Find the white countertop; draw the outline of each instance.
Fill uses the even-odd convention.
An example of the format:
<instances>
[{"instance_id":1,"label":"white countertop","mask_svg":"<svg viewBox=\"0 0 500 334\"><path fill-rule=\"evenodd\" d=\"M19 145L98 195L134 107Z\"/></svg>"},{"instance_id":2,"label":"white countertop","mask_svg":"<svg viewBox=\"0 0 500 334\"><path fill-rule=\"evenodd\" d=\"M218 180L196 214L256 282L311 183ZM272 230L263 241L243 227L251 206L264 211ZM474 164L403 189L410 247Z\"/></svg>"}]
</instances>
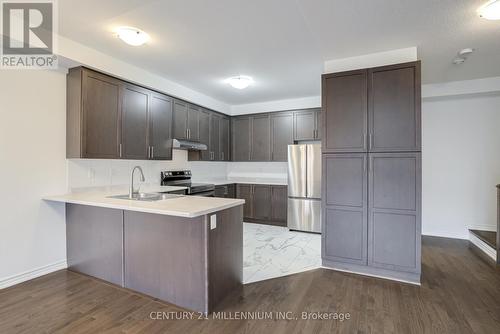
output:
<instances>
[{"instance_id":1,"label":"white countertop","mask_svg":"<svg viewBox=\"0 0 500 334\"><path fill-rule=\"evenodd\" d=\"M48 196L42 199L49 201L84 205L107 208L156 214L192 218L201 216L244 204L246 202L241 199L234 199L192 196L184 196L157 201L150 202L133 200L108 198L110 196L127 194L126 192L92 191L85 192L76 192L58 196ZM163 191L167 191L165 187L161 187ZM180 188L178 187L167 187L170 188Z\"/></svg>"},{"instance_id":2,"label":"white countertop","mask_svg":"<svg viewBox=\"0 0 500 334\"><path fill-rule=\"evenodd\" d=\"M194 182L215 184L216 186L220 185L235 184L252 184L275 185L287 185L287 180L280 179L260 178L245 178L241 177L239 178L217 179L194 179L193 183Z\"/></svg>"}]
</instances>

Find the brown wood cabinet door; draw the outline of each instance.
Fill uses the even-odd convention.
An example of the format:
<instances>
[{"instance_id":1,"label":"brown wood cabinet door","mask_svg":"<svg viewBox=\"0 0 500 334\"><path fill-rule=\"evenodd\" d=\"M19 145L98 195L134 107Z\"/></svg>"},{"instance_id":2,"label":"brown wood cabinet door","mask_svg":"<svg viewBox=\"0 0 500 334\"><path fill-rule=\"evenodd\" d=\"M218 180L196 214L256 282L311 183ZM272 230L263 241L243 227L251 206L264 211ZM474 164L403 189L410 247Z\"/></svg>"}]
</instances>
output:
<instances>
[{"instance_id":1,"label":"brown wood cabinet door","mask_svg":"<svg viewBox=\"0 0 500 334\"><path fill-rule=\"evenodd\" d=\"M123 86L122 124L122 158L129 159L149 159L148 127L148 117L150 101L150 92L142 88L127 84Z\"/></svg>"},{"instance_id":2,"label":"brown wood cabinet door","mask_svg":"<svg viewBox=\"0 0 500 334\"><path fill-rule=\"evenodd\" d=\"M287 211L288 195L286 186L277 186L273 185L271 188L271 202L272 206L271 215L271 220L279 225L283 226L287 226Z\"/></svg>"},{"instance_id":3,"label":"brown wood cabinet door","mask_svg":"<svg viewBox=\"0 0 500 334\"><path fill-rule=\"evenodd\" d=\"M172 128L173 132L173 138L178 139L187 139L188 131L187 132L188 126L188 107L186 102L178 100L174 100L173 109L173 124Z\"/></svg>"},{"instance_id":4,"label":"brown wood cabinet door","mask_svg":"<svg viewBox=\"0 0 500 334\"><path fill-rule=\"evenodd\" d=\"M210 160L216 161L220 160L220 121L221 117L218 115L214 113L212 113L210 119L210 144L209 148L210 154Z\"/></svg>"},{"instance_id":5,"label":"brown wood cabinet door","mask_svg":"<svg viewBox=\"0 0 500 334\"><path fill-rule=\"evenodd\" d=\"M294 114L293 127L294 125L294 140L296 141L311 140L315 140L316 119L316 115L314 110L308 110L304 111L295 111Z\"/></svg>"},{"instance_id":6,"label":"brown wood cabinet door","mask_svg":"<svg viewBox=\"0 0 500 334\"><path fill-rule=\"evenodd\" d=\"M220 123L220 160L223 161L229 161L230 159L230 119L226 117L222 117Z\"/></svg>"},{"instance_id":7,"label":"brown wood cabinet door","mask_svg":"<svg viewBox=\"0 0 500 334\"><path fill-rule=\"evenodd\" d=\"M351 154L323 154L323 226L322 237L323 257L331 261L367 265L367 237L368 233L367 214L368 201L367 196L367 153L355 153Z\"/></svg>"},{"instance_id":8,"label":"brown wood cabinet door","mask_svg":"<svg viewBox=\"0 0 500 334\"><path fill-rule=\"evenodd\" d=\"M231 198L236 198L236 185L234 184L229 184L228 186L227 184L228 190L228 196L226 197Z\"/></svg>"},{"instance_id":9,"label":"brown wood cabinet door","mask_svg":"<svg viewBox=\"0 0 500 334\"><path fill-rule=\"evenodd\" d=\"M250 161L250 130L251 122L250 117L246 116L244 117L236 117L232 119L232 134L231 138L232 142L232 161Z\"/></svg>"},{"instance_id":10,"label":"brown wood cabinet door","mask_svg":"<svg viewBox=\"0 0 500 334\"><path fill-rule=\"evenodd\" d=\"M322 79L323 111L322 118L323 128L322 134L323 142L322 148L323 152L367 152L367 130L368 108L367 97L368 93L367 82L367 70L353 71L323 75Z\"/></svg>"},{"instance_id":11,"label":"brown wood cabinet door","mask_svg":"<svg viewBox=\"0 0 500 334\"><path fill-rule=\"evenodd\" d=\"M201 108L195 105L189 103L188 108L188 139L194 141L199 141L199 115L201 111Z\"/></svg>"},{"instance_id":12,"label":"brown wood cabinet door","mask_svg":"<svg viewBox=\"0 0 500 334\"><path fill-rule=\"evenodd\" d=\"M288 151L288 145L293 144L293 113L275 113L271 115L272 152L271 157L271 161L287 161Z\"/></svg>"},{"instance_id":13,"label":"brown wood cabinet door","mask_svg":"<svg viewBox=\"0 0 500 334\"><path fill-rule=\"evenodd\" d=\"M236 197L239 199L244 199L245 201L243 213L244 218L253 218L253 202L252 185L244 184L238 184L236 188Z\"/></svg>"},{"instance_id":14,"label":"brown wood cabinet door","mask_svg":"<svg viewBox=\"0 0 500 334\"><path fill-rule=\"evenodd\" d=\"M204 144L207 145L208 149L203 151L199 151L200 160L205 161L210 161L210 123L211 113L207 110L201 109L199 116L199 141Z\"/></svg>"},{"instance_id":15,"label":"brown wood cabinet door","mask_svg":"<svg viewBox=\"0 0 500 334\"><path fill-rule=\"evenodd\" d=\"M82 102L83 114L82 147L82 158L103 158L112 159L119 158L120 134L121 98L120 81L110 77L88 70L84 70L82 80Z\"/></svg>"},{"instance_id":16,"label":"brown wood cabinet door","mask_svg":"<svg viewBox=\"0 0 500 334\"><path fill-rule=\"evenodd\" d=\"M368 263L372 266L385 269L420 273L421 231L421 160L420 153L374 153L369 155L369 215L368 224L370 233L368 239Z\"/></svg>"},{"instance_id":17,"label":"brown wood cabinet door","mask_svg":"<svg viewBox=\"0 0 500 334\"><path fill-rule=\"evenodd\" d=\"M322 113L321 109L317 111L316 112L316 128L315 139L316 139L320 140L322 137L322 130L323 132L322 125Z\"/></svg>"},{"instance_id":18,"label":"brown wood cabinet door","mask_svg":"<svg viewBox=\"0 0 500 334\"><path fill-rule=\"evenodd\" d=\"M173 102L171 98L165 95L157 93L153 93L151 99L150 122L150 145L151 147L150 158L157 160L172 160L172 148L171 144L172 132L172 116Z\"/></svg>"},{"instance_id":19,"label":"brown wood cabinet door","mask_svg":"<svg viewBox=\"0 0 500 334\"><path fill-rule=\"evenodd\" d=\"M421 121L420 62L408 63L369 69L369 98L370 152L404 151L421 151Z\"/></svg>"},{"instance_id":20,"label":"brown wood cabinet door","mask_svg":"<svg viewBox=\"0 0 500 334\"><path fill-rule=\"evenodd\" d=\"M271 216L271 185L253 185L253 200L252 202L253 218L258 219L265 220L269 220Z\"/></svg>"},{"instance_id":21,"label":"brown wood cabinet door","mask_svg":"<svg viewBox=\"0 0 500 334\"><path fill-rule=\"evenodd\" d=\"M270 118L269 114L260 115L252 116L251 136L250 161L270 161L271 157L271 143Z\"/></svg>"}]
</instances>

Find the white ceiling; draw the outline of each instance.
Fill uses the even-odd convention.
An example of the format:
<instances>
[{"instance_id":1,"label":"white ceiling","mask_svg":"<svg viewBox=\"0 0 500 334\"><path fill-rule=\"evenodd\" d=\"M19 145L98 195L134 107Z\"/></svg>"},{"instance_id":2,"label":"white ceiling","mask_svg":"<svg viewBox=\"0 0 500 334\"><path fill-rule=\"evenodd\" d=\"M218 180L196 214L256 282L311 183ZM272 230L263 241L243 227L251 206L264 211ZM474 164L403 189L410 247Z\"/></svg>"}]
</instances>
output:
<instances>
[{"instance_id":1,"label":"white ceiling","mask_svg":"<svg viewBox=\"0 0 500 334\"><path fill-rule=\"evenodd\" d=\"M320 78L324 61L413 46L417 46L423 69L423 83L430 83L500 76L500 22L480 19L475 12L484 0L286 0L105 0L59 0L59 31L61 35L138 66L232 105L320 95ZM120 25L135 26L148 32L152 38L151 44L136 48L128 46L112 35L112 29ZM238 74L251 75L257 83L252 87L241 91L233 89L223 83L224 79ZM478 49L462 66L454 66L451 62L458 50L467 47Z\"/></svg>"}]
</instances>

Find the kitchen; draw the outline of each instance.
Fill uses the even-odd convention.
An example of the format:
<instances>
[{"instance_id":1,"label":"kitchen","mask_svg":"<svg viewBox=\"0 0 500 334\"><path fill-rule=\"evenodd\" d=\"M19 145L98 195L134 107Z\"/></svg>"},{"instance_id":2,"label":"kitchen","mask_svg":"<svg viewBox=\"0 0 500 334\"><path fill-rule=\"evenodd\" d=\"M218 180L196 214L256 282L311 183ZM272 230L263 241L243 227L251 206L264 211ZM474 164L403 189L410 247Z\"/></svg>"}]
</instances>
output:
<instances>
[{"instance_id":1,"label":"kitchen","mask_svg":"<svg viewBox=\"0 0 500 334\"><path fill-rule=\"evenodd\" d=\"M499 64L496 43L499 22L490 15L499 1L379 4L259 2L257 7L240 1L208 5L198 1L93 2L58 1L53 51L58 67L36 70L0 69L1 149L4 190L0 232L0 332L287 332L291 331L386 332L496 332L499 326L494 314L500 249L497 215L499 174L498 143ZM462 29L459 41L455 38L443 15ZM383 13L384 22L375 20L373 13ZM34 28L33 33L45 43L45 36ZM354 23L363 22L363 35ZM46 15L43 5L33 10Z\"/></svg>"}]
</instances>

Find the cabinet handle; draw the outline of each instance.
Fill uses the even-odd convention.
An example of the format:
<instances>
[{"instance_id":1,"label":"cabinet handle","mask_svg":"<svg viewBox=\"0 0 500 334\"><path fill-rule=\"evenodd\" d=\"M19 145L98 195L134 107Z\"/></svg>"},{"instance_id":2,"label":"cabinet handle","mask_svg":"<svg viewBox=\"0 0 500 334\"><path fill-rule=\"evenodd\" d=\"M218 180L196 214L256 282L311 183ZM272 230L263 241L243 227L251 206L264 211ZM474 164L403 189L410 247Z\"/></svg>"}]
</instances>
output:
<instances>
[{"instance_id":1,"label":"cabinet handle","mask_svg":"<svg viewBox=\"0 0 500 334\"><path fill-rule=\"evenodd\" d=\"M363 160L363 170L365 174L367 170L367 159L366 156Z\"/></svg>"},{"instance_id":2,"label":"cabinet handle","mask_svg":"<svg viewBox=\"0 0 500 334\"><path fill-rule=\"evenodd\" d=\"M363 147L366 148L368 144L367 141L367 134L365 133L363 133L362 137Z\"/></svg>"},{"instance_id":3,"label":"cabinet handle","mask_svg":"<svg viewBox=\"0 0 500 334\"><path fill-rule=\"evenodd\" d=\"M221 152L221 160L224 161L224 152Z\"/></svg>"},{"instance_id":4,"label":"cabinet handle","mask_svg":"<svg viewBox=\"0 0 500 334\"><path fill-rule=\"evenodd\" d=\"M373 146L373 135L374 134L370 133L369 138L369 149L371 150Z\"/></svg>"},{"instance_id":5,"label":"cabinet handle","mask_svg":"<svg viewBox=\"0 0 500 334\"><path fill-rule=\"evenodd\" d=\"M154 157L154 148L155 147L151 146L151 159L155 158Z\"/></svg>"},{"instance_id":6,"label":"cabinet handle","mask_svg":"<svg viewBox=\"0 0 500 334\"><path fill-rule=\"evenodd\" d=\"M122 155L122 145L120 142L119 147L119 156L121 159Z\"/></svg>"}]
</instances>

